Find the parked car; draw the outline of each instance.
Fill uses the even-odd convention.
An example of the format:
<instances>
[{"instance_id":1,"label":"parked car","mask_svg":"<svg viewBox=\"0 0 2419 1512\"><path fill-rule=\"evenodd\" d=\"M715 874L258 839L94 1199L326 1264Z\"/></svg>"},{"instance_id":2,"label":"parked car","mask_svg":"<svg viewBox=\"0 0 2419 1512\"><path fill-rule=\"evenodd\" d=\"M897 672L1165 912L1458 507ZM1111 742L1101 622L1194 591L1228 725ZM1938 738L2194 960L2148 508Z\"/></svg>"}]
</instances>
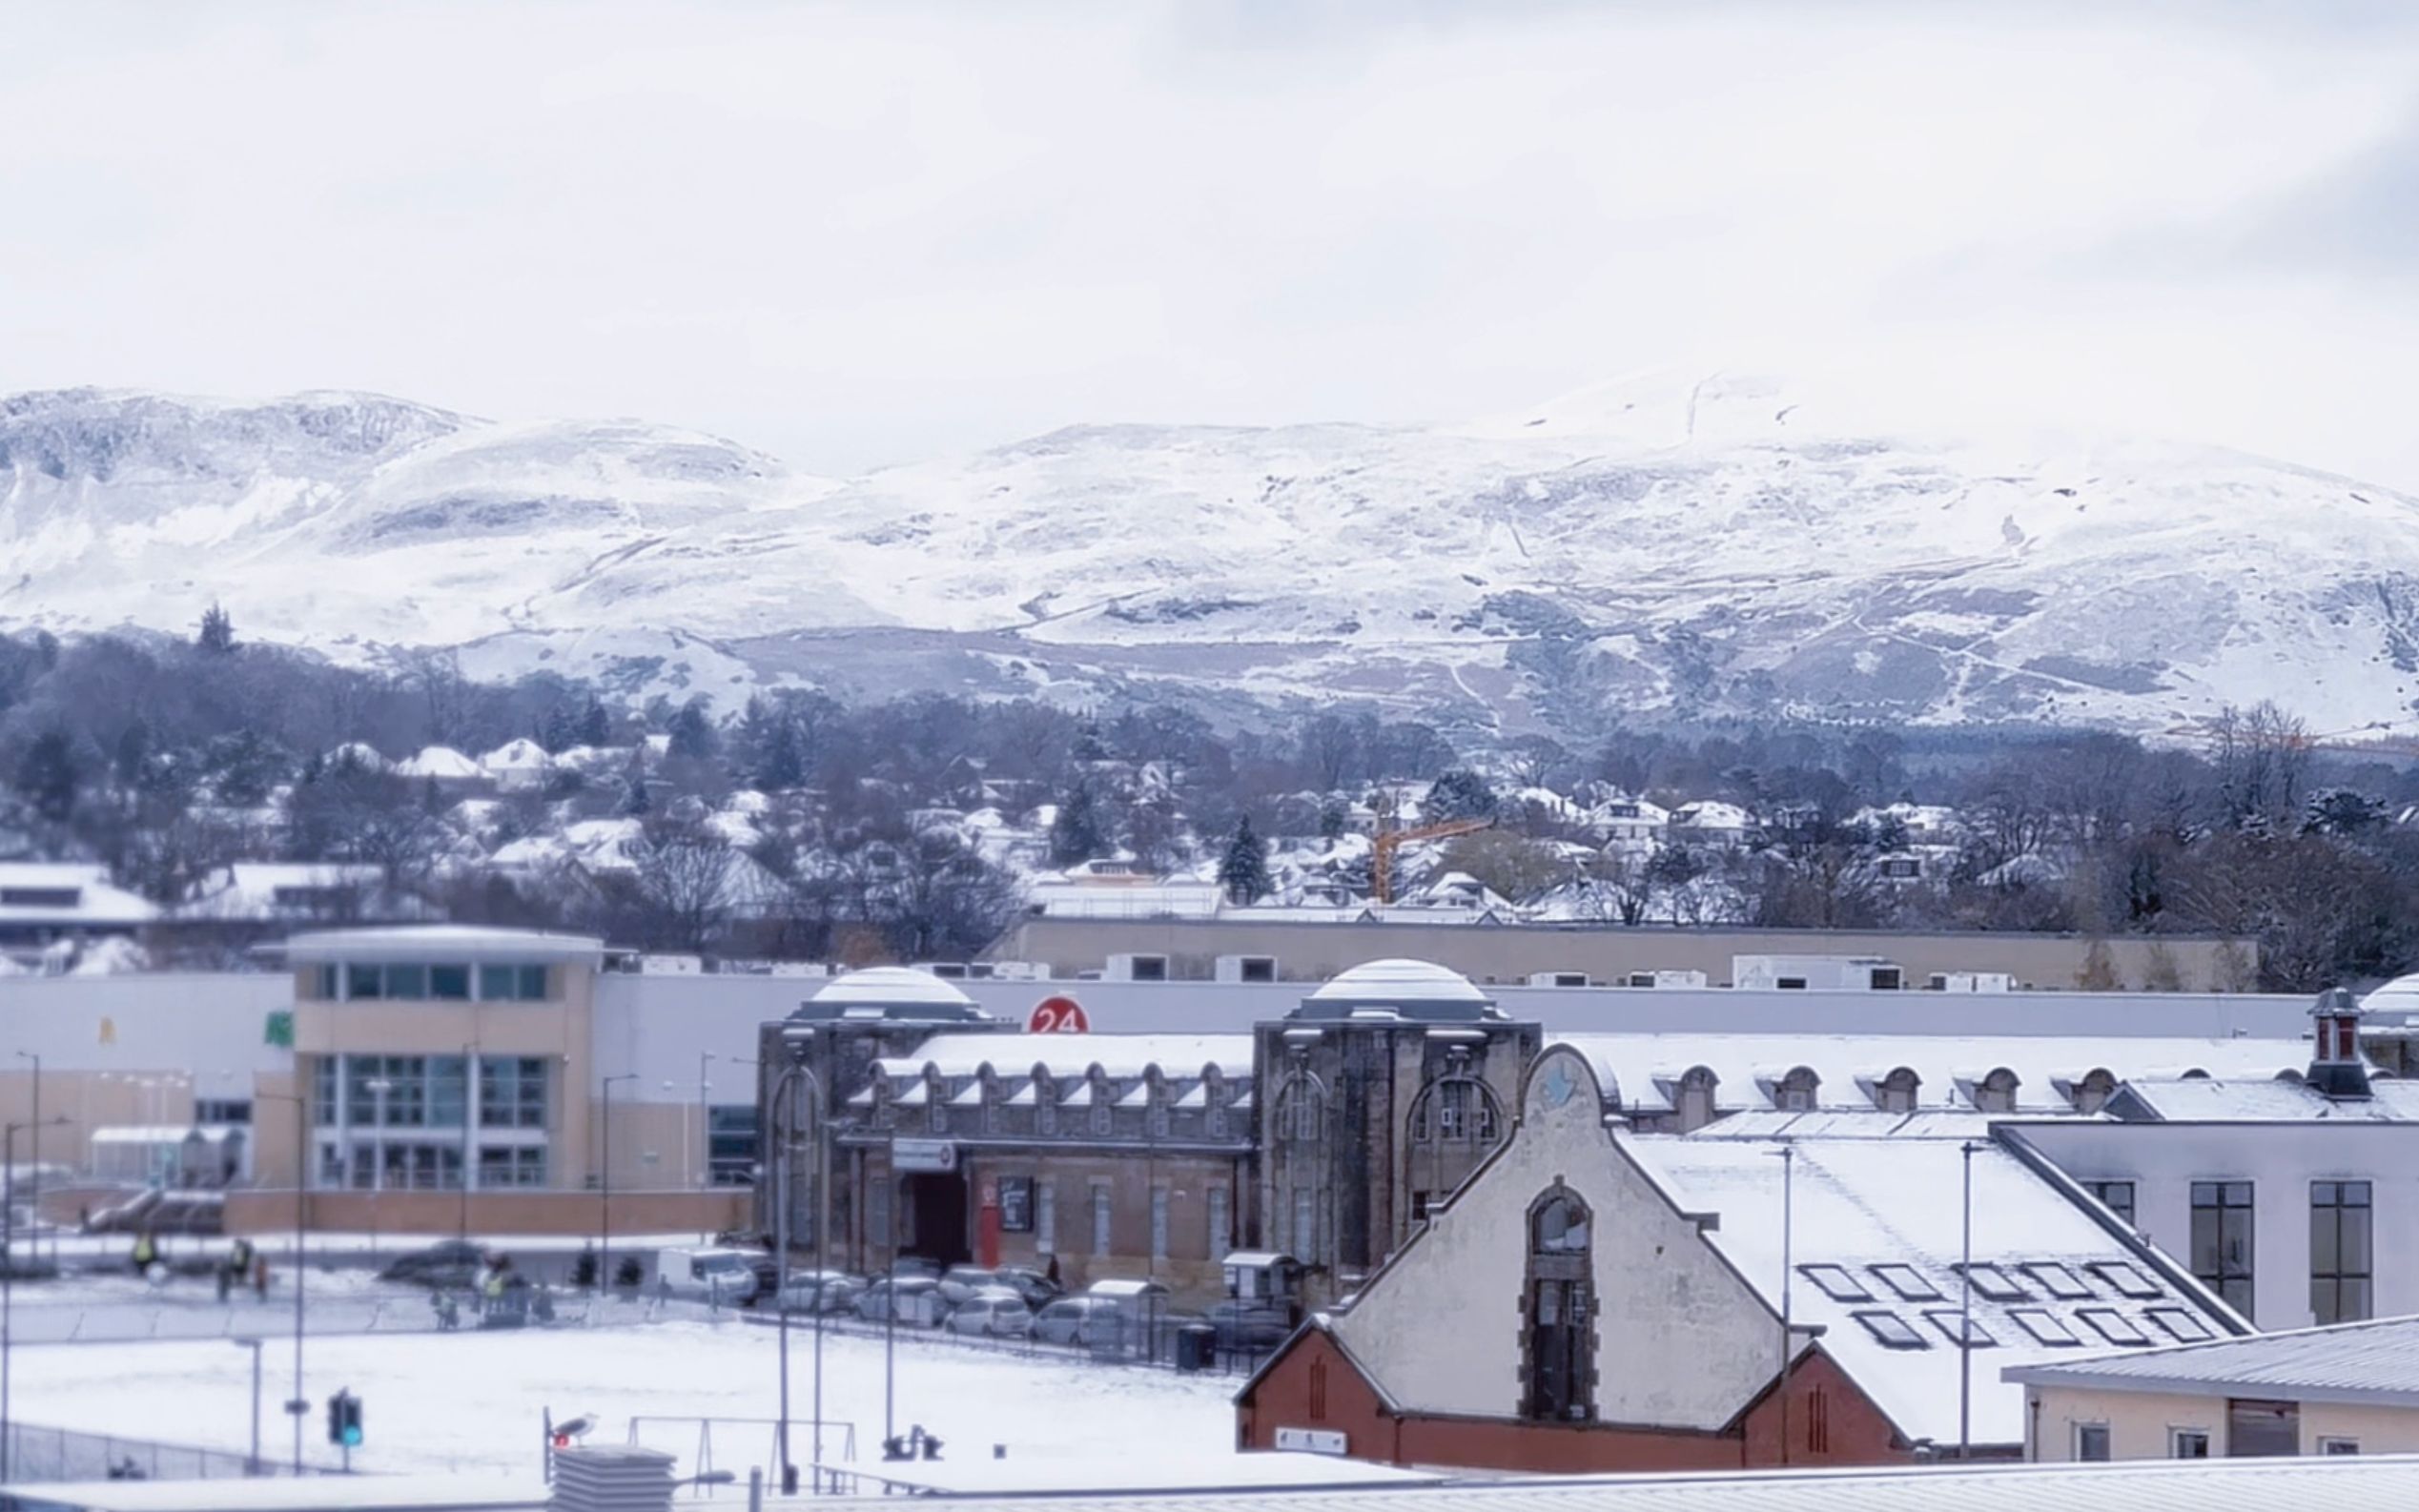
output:
<instances>
[{"instance_id":1,"label":"parked car","mask_svg":"<svg viewBox=\"0 0 2419 1512\"><path fill-rule=\"evenodd\" d=\"M1078 1295L1059 1297L1043 1305L1035 1315L1030 1337L1046 1343L1086 1347L1113 1342L1122 1327L1123 1310L1117 1304L1105 1298Z\"/></svg>"},{"instance_id":2,"label":"parked car","mask_svg":"<svg viewBox=\"0 0 2419 1512\"><path fill-rule=\"evenodd\" d=\"M1291 1307L1282 1304L1273 1305L1254 1300L1229 1298L1211 1305L1205 1319L1216 1330L1217 1347L1224 1351L1264 1351L1282 1343L1295 1329Z\"/></svg>"},{"instance_id":3,"label":"parked car","mask_svg":"<svg viewBox=\"0 0 2419 1512\"><path fill-rule=\"evenodd\" d=\"M918 1257L900 1257L892 1262L889 1273L892 1277L938 1280L943 1270L936 1262Z\"/></svg>"},{"instance_id":4,"label":"parked car","mask_svg":"<svg viewBox=\"0 0 2419 1512\"><path fill-rule=\"evenodd\" d=\"M477 1244L455 1239L445 1240L397 1257L379 1272L380 1279L451 1289L476 1288L486 1271L486 1257Z\"/></svg>"},{"instance_id":5,"label":"parked car","mask_svg":"<svg viewBox=\"0 0 2419 1512\"><path fill-rule=\"evenodd\" d=\"M958 1335L1020 1338L1030 1336L1034 1323L1034 1313L1016 1293L1005 1287L994 1287L977 1292L951 1310L942 1326Z\"/></svg>"},{"instance_id":6,"label":"parked car","mask_svg":"<svg viewBox=\"0 0 2419 1512\"><path fill-rule=\"evenodd\" d=\"M785 1304L793 1313L827 1314L850 1311L867 1289L869 1283L862 1277L837 1271L813 1271L792 1272L783 1295L769 1303L775 1307ZM760 1299L759 1308L769 1304Z\"/></svg>"},{"instance_id":7,"label":"parked car","mask_svg":"<svg viewBox=\"0 0 2419 1512\"><path fill-rule=\"evenodd\" d=\"M949 1309L940 1295L937 1280L915 1276L912 1277L882 1277L866 1288L851 1304L858 1317L870 1321L887 1321L895 1314L898 1322L929 1327L939 1325Z\"/></svg>"},{"instance_id":8,"label":"parked car","mask_svg":"<svg viewBox=\"0 0 2419 1512\"><path fill-rule=\"evenodd\" d=\"M1029 1308L1037 1307L1059 1295L1059 1289L1038 1271L1021 1267L986 1268L969 1265L951 1266L938 1279L944 1296L953 1307L985 1290L1005 1289L1016 1295Z\"/></svg>"},{"instance_id":9,"label":"parked car","mask_svg":"<svg viewBox=\"0 0 2419 1512\"><path fill-rule=\"evenodd\" d=\"M754 1296L758 1281L751 1252L728 1248L684 1248L658 1251L656 1268L660 1288L672 1296L713 1302L719 1305L739 1305Z\"/></svg>"}]
</instances>

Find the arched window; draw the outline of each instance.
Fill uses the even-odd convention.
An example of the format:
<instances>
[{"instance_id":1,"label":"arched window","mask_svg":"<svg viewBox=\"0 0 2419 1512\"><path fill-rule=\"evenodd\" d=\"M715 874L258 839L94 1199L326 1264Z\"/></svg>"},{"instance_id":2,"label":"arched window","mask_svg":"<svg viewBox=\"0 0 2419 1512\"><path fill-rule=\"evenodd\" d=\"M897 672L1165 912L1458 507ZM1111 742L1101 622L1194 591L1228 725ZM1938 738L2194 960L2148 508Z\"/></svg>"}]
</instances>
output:
<instances>
[{"instance_id":1,"label":"arched window","mask_svg":"<svg viewBox=\"0 0 2419 1512\"><path fill-rule=\"evenodd\" d=\"M1324 1107L1323 1093L1316 1080L1305 1073L1298 1073L1287 1078L1281 1088L1272 1114L1272 1135L1280 1143L1310 1143L1319 1140L1322 1131Z\"/></svg>"},{"instance_id":2,"label":"arched window","mask_svg":"<svg viewBox=\"0 0 2419 1512\"><path fill-rule=\"evenodd\" d=\"M1701 1066L1690 1069L1680 1079L1675 1108L1679 1132L1689 1133L1713 1122L1715 1108L1714 1097L1717 1078L1710 1069Z\"/></svg>"},{"instance_id":3,"label":"arched window","mask_svg":"<svg viewBox=\"0 0 2419 1512\"><path fill-rule=\"evenodd\" d=\"M2019 1079L2013 1072L2004 1067L1994 1070L1974 1085L1972 1096L1977 1111L1986 1113L2011 1113L2015 1112Z\"/></svg>"},{"instance_id":4,"label":"arched window","mask_svg":"<svg viewBox=\"0 0 2419 1512\"><path fill-rule=\"evenodd\" d=\"M1558 1182L1532 1204L1529 1211L1525 1316L1523 1416L1542 1421L1586 1421L1593 1417L1595 1329L1592 1292L1591 1214L1584 1201Z\"/></svg>"},{"instance_id":5,"label":"arched window","mask_svg":"<svg viewBox=\"0 0 2419 1512\"><path fill-rule=\"evenodd\" d=\"M948 1103L950 1093L947 1081L935 1071L928 1071L926 1082L927 1117L929 1130L933 1133L946 1133L949 1128Z\"/></svg>"},{"instance_id":6,"label":"arched window","mask_svg":"<svg viewBox=\"0 0 2419 1512\"><path fill-rule=\"evenodd\" d=\"M1428 1083L1415 1098L1411 1114L1411 1137L1415 1144L1447 1144L1490 1147L1497 1139L1501 1126L1500 1111L1490 1089L1477 1077L1465 1073L1448 1073Z\"/></svg>"},{"instance_id":7,"label":"arched window","mask_svg":"<svg viewBox=\"0 0 2419 1512\"><path fill-rule=\"evenodd\" d=\"M1920 1086L1920 1079L1912 1069L1901 1067L1894 1070L1876 1084L1876 1099L1880 1111L1892 1113L1914 1113L1917 1109Z\"/></svg>"},{"instance_id":8,"label":"arched window","mask_svg":"<svg viewBox=\"0 0 2419 1512\"><path fill-rule=\"evenodd\" d=\"M1146 1136L1152 1138L1167 1138L1172 1134L1172 1112L1166 1085L1158 1068L1153 1067L1146 1070L1144 1082Z\"/></svg>"},{"instance_id":9,"label":"arched window","mask_svg":"<svg viewBox=\"0 0 2419 1512\"><path fill-rule=\"evenodd\" d=\"M1204 1104L1204 1134L1209 1138L1224 1138L1227 1133L1227 1093L1222 1073L1217 1066L1205 1067L1201 1085Z\"/></svg>"},{"instance_id":10,"label":"arched window","mask_svg":"<svg viewBox=\"0 0 2419 1512\"><path fill-rule=\"evenodd\" d=\"M1792 1070L1780 1080L1775 1089L1775 1105L1779 1110L1789 1112L1808 1112L1817 1108L1819 1078L1811 1068L1801 1066Z\"/></svg>"},{"instance_id":11,"label":"arched window","mask_svg":"<svg viewBox=\"0 0 2419 1512\"><path fill-rule=\"evenodd\" d=\"M2116 1089L2117 1083L2113 1073L2104 1068L2096 1068L2071 1086L2069 1094L2073 1109L2077 1114L2088 1115L2100 1113Z\"/></svg>"}]
</instances>

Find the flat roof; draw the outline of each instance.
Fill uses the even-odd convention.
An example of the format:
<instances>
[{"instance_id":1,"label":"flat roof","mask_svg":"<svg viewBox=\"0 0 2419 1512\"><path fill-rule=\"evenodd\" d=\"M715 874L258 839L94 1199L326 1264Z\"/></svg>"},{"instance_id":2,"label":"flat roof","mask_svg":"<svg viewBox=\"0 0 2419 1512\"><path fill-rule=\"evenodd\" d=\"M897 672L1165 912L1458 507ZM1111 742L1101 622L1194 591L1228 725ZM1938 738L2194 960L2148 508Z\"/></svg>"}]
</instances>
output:
<instances>
[{"instance_id":1,"label":"flat roof","mask_svg":"<svg viewBox=\"0 0 2419 1512\"><path fill-rule=\"evenodd\" d=\"M593 937L540 931L459 925L428 925L305 931L289 936L283 948L288 960L302 963L348 960L434 960L601 961L605 949L603 940Z\"/></svg>"},{"instance_id":2,"label":"flat roof","mask_svg":"<svg viewBox=\"0 0 2419 1512\"><path fill-rule=\"evenodd\" d=\"M538 1481L511 1478L461 1475L340 1476L313 1475L179 1481L141 1480L64 1482L13 1482L0 1489L0 1498L23 1512L41 1512L47 1508L79 1509L83 1512L491 1512L546 1505L549 1489Z\"/></svg>"}]
</instances>

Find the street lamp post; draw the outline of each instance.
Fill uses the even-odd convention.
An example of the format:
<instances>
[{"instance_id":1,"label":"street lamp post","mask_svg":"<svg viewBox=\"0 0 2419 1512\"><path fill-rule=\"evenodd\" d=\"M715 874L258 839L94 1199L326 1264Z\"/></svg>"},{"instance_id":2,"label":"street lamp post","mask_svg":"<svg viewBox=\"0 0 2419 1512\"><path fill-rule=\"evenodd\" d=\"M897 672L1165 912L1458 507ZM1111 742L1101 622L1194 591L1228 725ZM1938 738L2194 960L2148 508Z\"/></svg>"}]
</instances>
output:
<instances>
[{"instance_id":1,"label":"street lamp post","mask_svg":"<svg viewBox=\"0 0 2419 1512\"><path fill-rule=\"evenodd\" d=\"M801 1084L808 1090L820 1154L824 1113L822 1086L811 1068L800 1062L784 1068L775 1081L770 1107L772 1125L768 1134L778 1163L773 1172L775 1206L779 1398L780 1401L778 1440L784 1494L795 1494L795 1469L789 1447L790 1394L789 1341L791 1295L789 1279L790 1257L796 1093ZM821 1288L823 1174L819 1168L814 1181L818 1212L816 1224L817 1281L816 1285L814 1401L813 1406L814 1461L820 1464L823 1406L821 1355L824 1308Z\"/></svg>"},{"instance_id":2,"label":"street lamp post","mask_svg":"<svg viewBox=\"0 0 2419 1512\"><path fill-rule=\"evenodd\" d=\"M10 1401L12 1311L12 1282L17 1261L13 1250L13 1140L18 1132L40 1127L31 1123L11 1123L0 1134L0 1162L6 1162L6 1175L0 1181L6 1195L0 1195L0 1485L9 1482L14 1424L11 1419Z\"/></svg>"},{"instance_id":3,"label":"street lamp post","mask_svg":"<svg viewBox=\"0 0 2419 1512\"><path fill-rule=\"evenodd\" d=\"M459 1195L458 1239L466 1249L468 1233L475 1152L474 1134L480 1116L480 1091L477 1059L480 1047L476 1040L463 1045L463 1096L461 1144L458 1180Z\"/></svg>"},{"instance_id":4,"label":"street lamp post","mask_svg":"<svg viewBox=\"0 0 2419 1512\"><path fill-rule=\"evenodd\" d=\"M636 1072L605 1076L602 1080L603 1114L600 1145L601 1227L596 1285L599 1298L605 1297L610 1281L609 1260L611 1173L610 1125L612 1087L619 1082L633 1082L640 1079Z\"/></svg>"},{"instance_id":5,"label":"street lamp post","mask_svg":"<svg viewBox=\"0 0 2419 1512\"><path fill-rule=\"evenodd\" d=\"M303 1472L303 1420L310 1407L303 1392L305 1323L305 1277L304 1256L307 1207L308 1157L311 1125L311 1106L307 1095L256 1093L256 1102L270 1101L293 1103L296 1111L295 1223L292 1266L294 1280L294 1394L284 1406L294 1424L292 1468L297 1477Z\"/></svg>"},{"instance_id":6,"label":"street lamp post","mask_svg":"<svg viewBox=\"0 0 2419 1512\"><path fill-rule=\"evenodd\" d=\"M1959 1329L1959 1461L1971 1459L1970 1428L1972 1332L1971 1308L1973 1252L1973 1157L1983 1146L1968 1139L1960 1145L1962 1163L1962 1262L1960 1267Z\"/></svg>"},{"instance_id":7,"label":"street lamp post","mask_svg":"<svg viewBox=\"0 0 2419 1512\"><path fill-rule=\"evenodd\" d=\"M31 1168L30 1206L38 1220L42 1180L41 1160L42 1093L43 1063L40 1054L20 1049L14 1052L19 1057L29 1060L31 1065L31 1111L29 1116L32 1129L29 1163ZM55 1259L55 1238L52 1252Z\"/></svg>"},{"instance_id":8,"label":"street lamp post","mask_svg":"<svg viewBox=\"0 0 2419 1512\"><path fill-rule=\"evenodd\" d=\"M382 1195L385 1179L387 1145L387 1094L396 1088L394 1080L381 1076L368 1079L362 1086L374 1095L374 1133L372 1195L371 1253L376 1256L378 1232L382 1215Z\"/></svg>"}]
</instances>

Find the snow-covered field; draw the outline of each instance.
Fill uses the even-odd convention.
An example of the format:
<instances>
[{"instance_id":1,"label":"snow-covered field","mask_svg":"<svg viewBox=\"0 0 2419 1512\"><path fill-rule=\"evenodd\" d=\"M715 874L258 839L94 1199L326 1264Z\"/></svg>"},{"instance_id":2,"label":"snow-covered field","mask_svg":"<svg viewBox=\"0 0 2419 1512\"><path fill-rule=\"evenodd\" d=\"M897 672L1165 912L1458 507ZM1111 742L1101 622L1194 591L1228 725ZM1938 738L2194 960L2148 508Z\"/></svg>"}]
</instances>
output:
<instances>
[{"instance_id":1,"label":"snow-covered field","mask_svg":"<svg viewBox=\"0 0 2419 1512\"><path fill-rule=\"evenodd\" d=\"M776 1340L771 1328L731 1320L607 1328L311 1339L306 1342L306 1457L328 1461L320 1403L340 1387L363 1399L366 1440L355 1466L379 1472L461 1471L534 1477L543 1411L596 1419L595 1442L624 1442L632 1416L768 1420L777 1413ZM1142 1478L1233 1458L1232 1377L1197 1377L1016 1356L902 1333L897 1342L897 1428L919 1423L945 1441L949 1461L989 1461L994 1443L1006 1443L1012 1464L1059 1461L1085 1481L1126 1469ZM28 1423L143 1437L241 1453L248 1447L251 1355L222 1339L195 1342L25 1347L15 1351L13 1414ZM885 1357L880 1338L832 1336L825 1339L826 1420L853 1421L859 1463L879 1462ZM292 1431L278 1405L292 1389L291 1356L272 1338L266 1347L264 1453L284 1459ZM741 1469L769 1460L769 1429L724 1421L713 1429L716 1466ZM800 1328L791 1338L793 1420L810 1417L811 1334ZM699 1447L695 1424L651 1428L642 1440L674 1454L687 1475ZM795 1458L808 1460L806 1430L792 1426ZM839 1435L827 1434L827 1458L838 1459Z\"/></svg>"}]
</instances>

